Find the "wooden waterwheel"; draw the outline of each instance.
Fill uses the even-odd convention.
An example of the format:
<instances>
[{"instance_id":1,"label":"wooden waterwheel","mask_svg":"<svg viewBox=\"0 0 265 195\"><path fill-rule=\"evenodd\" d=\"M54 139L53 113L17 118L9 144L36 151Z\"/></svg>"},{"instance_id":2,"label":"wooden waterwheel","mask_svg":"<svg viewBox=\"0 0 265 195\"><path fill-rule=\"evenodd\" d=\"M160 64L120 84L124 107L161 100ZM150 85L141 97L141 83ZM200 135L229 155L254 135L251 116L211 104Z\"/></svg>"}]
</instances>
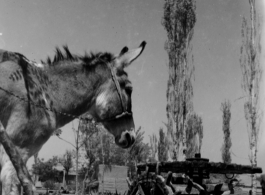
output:
<instances>
[{"instance_id":1,"label":"wooden waterwheel","mask_svg":"<svg viewBox=\"0 0 265 195\"><path fill-rule=\"evenodd\" d=\"M209 159L203 158L200 157L200 154L196 154L194 158L187 159L186 161L165 162L153 163L142 164L138 164L137 169L137 178L133 181L127 180L129 186L129 190L126 195L157 195L182 194L176 191L172 183L176 184L172 178L172 173L181 173L186 175L193 180L196 184L203 185L203 179L208 179L210 174L223 174L229 179L233 179L235 175L242 174L253 174L262 173L262 169L259 167L254 167L246 165L232 164L221 163L209 162ZM160 173L164 173L165 176L163 178Z\"/></svg>"}]
</instances>

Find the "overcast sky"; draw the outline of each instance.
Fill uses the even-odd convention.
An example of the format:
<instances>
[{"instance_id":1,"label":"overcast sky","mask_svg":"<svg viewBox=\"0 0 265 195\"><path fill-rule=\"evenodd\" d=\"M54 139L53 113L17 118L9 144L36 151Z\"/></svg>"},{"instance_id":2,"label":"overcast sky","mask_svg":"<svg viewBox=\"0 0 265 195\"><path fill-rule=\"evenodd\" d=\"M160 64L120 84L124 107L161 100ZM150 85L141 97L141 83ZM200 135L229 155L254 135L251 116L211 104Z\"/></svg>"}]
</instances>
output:
<instances>
[{"instance_id":1,"label":"overcast sky","mask_svg":"<svg viewBox=\"0 0 265 195\"><path fill-rule=\"evenodd\" d=\"M145 132L145 142L149 141L148 135L157 134L160 127L166 128L162 122L167 122L166 113L166 91L168 76L168 59L164 47L167 36L161 23L164 1L160 0L59 0L52 1L32 0L18 1L11 0L0 2L0 48L21 53L30 59L39 61L53 55L55 47L67 44L73 53L82 54L86 51L106 51L117 53L125 46L135 48L144 40L148 43L142 55L127 69L134 88L132 96L134 117L137 129L140 125ZM208 158L212 161L217 162L221 161L221 146L223 142L221 103L226 99L230 100L232 105L231 109L232 115L231 123L232 155L232 163L248 164L249 147L247 130L243 109L244 99L238 99L244 95L241 88L242 79L239 61L240 55L242 16L249 18L249 7L248 0L197 0L197 20L192 41L195 67L194 96L194 111L203 118L204 135L201 156ZM46 159L56 155L62 155L66 149L71 149L71 146L53 136L45 145L39 155ZM260 139L258 158L258 165L265 169L265 160L263 139L261 134ZM62 137L67 140L73 142L73 135L70 124L64 127ZM264 91L260 98L263 102L261 108L264 108ZM258 0L260 12L264 10Z\"/></svg>"}]
</instances>

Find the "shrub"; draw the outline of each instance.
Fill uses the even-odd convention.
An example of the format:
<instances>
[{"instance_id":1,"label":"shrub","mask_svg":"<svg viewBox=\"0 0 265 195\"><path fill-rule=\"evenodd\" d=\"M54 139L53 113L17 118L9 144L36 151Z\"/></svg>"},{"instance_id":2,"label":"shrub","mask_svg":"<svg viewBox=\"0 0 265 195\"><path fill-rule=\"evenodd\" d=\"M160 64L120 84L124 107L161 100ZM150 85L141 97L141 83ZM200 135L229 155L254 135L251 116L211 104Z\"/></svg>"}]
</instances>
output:
<instances>
[{"instance_id":1,"label":"shrub","mask_svg":"<svg viewBox=\"0 0 265 195\"><path fill-rule=\"evenodd\" d=\"M44 182L43 187L47 189L55 189L56 187L55 183L53 182L55 181L49 180L48 180Z\"/></svg>"}]
</instances>

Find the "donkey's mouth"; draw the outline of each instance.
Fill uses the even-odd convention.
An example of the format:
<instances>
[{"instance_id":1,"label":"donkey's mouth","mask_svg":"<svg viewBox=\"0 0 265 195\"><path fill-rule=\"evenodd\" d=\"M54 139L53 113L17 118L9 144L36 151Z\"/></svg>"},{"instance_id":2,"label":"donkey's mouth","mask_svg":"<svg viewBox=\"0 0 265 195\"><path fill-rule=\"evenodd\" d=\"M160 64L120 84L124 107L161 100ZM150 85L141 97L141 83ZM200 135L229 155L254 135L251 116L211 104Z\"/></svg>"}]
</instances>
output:
<instances>
[{"instance_id":1,"label":"donkey's mouth","mask_svg":"<svg viewBox=\"0 0 265 195\"><path fill-rule=\"evenodd\" d=\"M125 149L126 148L128 148L134 144L135 140L135 135L134 130L130 130L132 131L127 131L123 132L121 136L119 136L115 137L115 143L119 146Z\"/></svg>"}]
</instances>

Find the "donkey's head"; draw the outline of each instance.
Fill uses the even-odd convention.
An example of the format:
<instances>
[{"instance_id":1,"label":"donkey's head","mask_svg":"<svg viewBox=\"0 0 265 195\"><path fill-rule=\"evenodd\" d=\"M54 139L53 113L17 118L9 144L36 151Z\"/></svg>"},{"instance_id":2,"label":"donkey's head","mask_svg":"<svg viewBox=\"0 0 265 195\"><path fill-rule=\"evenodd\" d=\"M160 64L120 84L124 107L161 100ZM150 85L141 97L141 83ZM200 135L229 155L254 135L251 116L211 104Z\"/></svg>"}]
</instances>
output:
<instances>
[{"instance_id":1,"label":"donkey's head","mask_svg":"<svg viewBox=\"0 0 265 195\"><path fill-rule=\"evenodd\" d=\"M123 148L128 148L134 143L135 139L135 134L134 129L135 129L132 112L131 98L132 88L131 82L128 79L127 73L123 70L128 66L141 54L144 49L146 42L142 42L140 46L136 49L130 50L126 47L123 48L120 53L113 58L110 62L107 62L109 75L105 82L100 86L99 91L95 99L95 103L94 114L96 120L100 121L108 131L114 135L116 144Z\"/></svg>"}]
</instances>

